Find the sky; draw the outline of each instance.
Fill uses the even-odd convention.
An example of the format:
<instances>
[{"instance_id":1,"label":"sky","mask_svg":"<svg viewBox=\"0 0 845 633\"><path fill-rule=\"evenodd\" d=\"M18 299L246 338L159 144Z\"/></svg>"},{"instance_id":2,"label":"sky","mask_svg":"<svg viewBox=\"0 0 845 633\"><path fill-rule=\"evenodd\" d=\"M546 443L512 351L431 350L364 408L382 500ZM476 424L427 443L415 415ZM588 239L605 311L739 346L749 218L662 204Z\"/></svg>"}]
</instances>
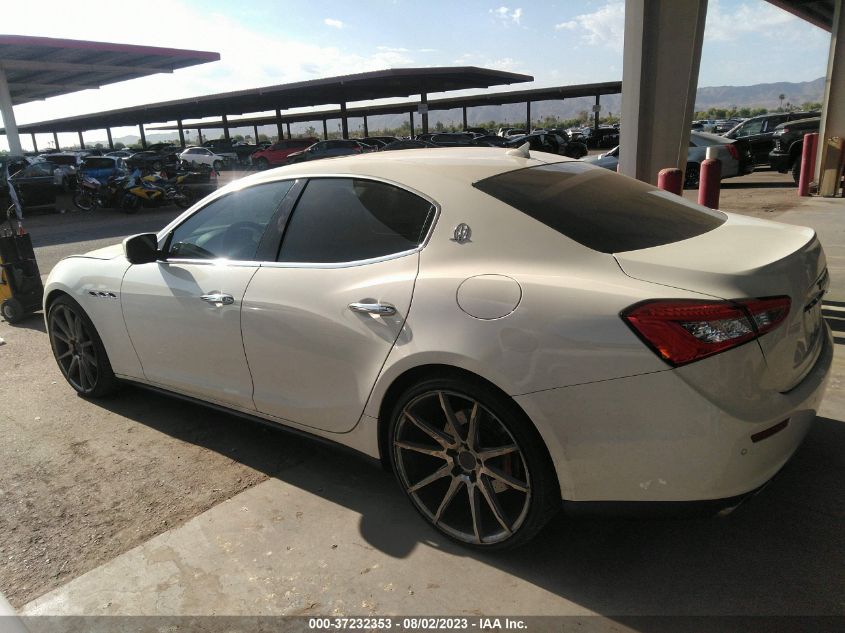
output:
<instances>
[{"instance_id":1,"label":"sky","mask_svg":"<svg viewBox=\"0 0 845 633\"><path fill-rule=\"evenodd\" d=\"M622 37L624 29L624 0L507 1L455 0L309 0L146 0L141 4L126 3L107 5L103 1L73 0L71 12L66 0L43 0L37 15L27 2L4 3L2 33L106 41L220 52L222 61L15 107L18 124L179 98L397 67L472 65L534 75L534 83L512 86L517 89L618 80L622 78ZM809 81L825 75L830 35L763 0L709 0L698 86L745 85L783 81ZM133 128L114 129L116 137ZM21 138L25 148L30 145L27 134ZM0 148L6 148L5 137L0 135Z\"/></svg>"}]
</instances>

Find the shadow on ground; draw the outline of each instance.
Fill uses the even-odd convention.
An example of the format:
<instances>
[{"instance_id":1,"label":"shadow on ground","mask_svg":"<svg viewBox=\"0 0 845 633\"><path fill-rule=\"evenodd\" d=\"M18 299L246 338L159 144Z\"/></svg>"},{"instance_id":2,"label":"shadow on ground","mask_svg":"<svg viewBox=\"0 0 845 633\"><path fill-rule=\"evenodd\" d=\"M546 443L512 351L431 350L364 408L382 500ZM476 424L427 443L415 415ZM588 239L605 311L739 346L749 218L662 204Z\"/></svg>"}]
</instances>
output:
<instances>
[{"instance_id":1,"label":"shadow on ground","mask_svg":"<svg viewBox=\"0 0 845 633\"><path fill-rule=\"evenodd\" d=\"M417 547L439 548L458 556L473 557L604 615L765 614L818 615L842 614L845 608L842 590L845 581L845 422L820 417L797 455L768 487L728 517L696 519L646 519L570 518L560 514L535 541L516 551L494 555L472 553L438 535L419 518L388 473L355 454L180 400L130 387L120 397L102 402L103 407L183 441L197 444L361 514L360 534L372 546L393 557L405 558Z\"/></svg>"}]
</instances>

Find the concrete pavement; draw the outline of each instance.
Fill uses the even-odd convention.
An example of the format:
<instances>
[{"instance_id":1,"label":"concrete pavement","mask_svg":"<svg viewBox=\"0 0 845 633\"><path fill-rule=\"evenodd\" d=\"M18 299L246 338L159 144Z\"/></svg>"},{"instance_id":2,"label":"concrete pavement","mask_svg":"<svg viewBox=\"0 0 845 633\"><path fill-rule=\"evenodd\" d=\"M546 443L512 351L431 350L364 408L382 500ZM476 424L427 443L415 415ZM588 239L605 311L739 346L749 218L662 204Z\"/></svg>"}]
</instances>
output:
<instances>
[{"instance_id":1,"label":"concrete pavement","mask_svg":"<svg viewBox=\"0 0 845 633\"><path fill-rule=\"evenodd\" d=\"M778 217L778 221L815 227L827 252L833 286L823 308L837 339L834 373L815 427L791 463L760 495L725 519L656 520L580 519L557 518L536 541L518 551L497 555L475 555L440 537L417 516L388 475L353 456L318 445L306 461L295 462L269 479L25 605L24 615L116 614L197 615L539 614L568 615L742 614L841 615L845 612L845 536L841 528L845 514L845 364L845 200L814 199Z\"/></svg>"}]
</instances>

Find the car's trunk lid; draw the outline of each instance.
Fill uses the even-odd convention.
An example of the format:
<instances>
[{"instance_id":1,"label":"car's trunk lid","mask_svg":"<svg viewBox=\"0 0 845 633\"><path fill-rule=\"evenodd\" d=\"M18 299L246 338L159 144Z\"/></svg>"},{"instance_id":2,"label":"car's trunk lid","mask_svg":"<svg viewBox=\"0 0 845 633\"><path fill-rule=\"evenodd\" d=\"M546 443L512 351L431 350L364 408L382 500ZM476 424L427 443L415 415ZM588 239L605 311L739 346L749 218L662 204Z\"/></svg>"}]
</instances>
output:
<instances>
[{"instance_id":1,"label":"car's trunk lid","mask_svg":"<svg viewBox=\"0 0 845 633\"><path fill-rule=\"evenodd\" d=\"M719 227L696 237L656 247L614 254L623 272L634 278L672 287L699 292L723 299L757 298L787 295L791 298L791 307L786 322L758 340L769 367L765 386L785 392L796 385L812 367L821 349L822 333L821 296L828 286L825 254L814 231L810 229L728 214L728 220Z\"/></svg>"}]
</instances>

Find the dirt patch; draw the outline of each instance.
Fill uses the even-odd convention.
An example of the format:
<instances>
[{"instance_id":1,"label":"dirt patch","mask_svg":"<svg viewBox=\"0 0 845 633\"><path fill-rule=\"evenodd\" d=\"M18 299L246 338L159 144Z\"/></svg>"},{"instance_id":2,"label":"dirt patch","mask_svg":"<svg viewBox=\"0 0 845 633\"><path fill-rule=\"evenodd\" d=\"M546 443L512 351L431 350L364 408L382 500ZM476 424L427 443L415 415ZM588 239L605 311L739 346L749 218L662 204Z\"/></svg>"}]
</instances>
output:
<instances>
[{"instance_id":1,"label":"dirt patch","mask_svg":"<svg viewBox=\"0 0 845 633\"><path fill-rule=\"evenodd\" d=\"M797 189L791 176L764 169L742 177L723 180L720 195L720 209L751 216L776 220L777 216L787 211L795 209L801 205L801 200L797 195ZM699 192L695 190L688 190L683 193L686 198L695 201Z\"/></svg>"},{"instance_id":2,"label":"dirt patch","mask_svg":"<svg viewBox=\"0 0 845 633\"><path fill-rule=\"evenodd\" d=\"M51 355L39 315L16 327L0 321L0 336L7 341L0 351L0 431L4 440L0 445L0 559L0 588L15 608L202 512L286 468L310 458L312 443L228 415L131 387L111 399L92 403L76 396L62 378Z\"/></svg>"}]
</instances>

